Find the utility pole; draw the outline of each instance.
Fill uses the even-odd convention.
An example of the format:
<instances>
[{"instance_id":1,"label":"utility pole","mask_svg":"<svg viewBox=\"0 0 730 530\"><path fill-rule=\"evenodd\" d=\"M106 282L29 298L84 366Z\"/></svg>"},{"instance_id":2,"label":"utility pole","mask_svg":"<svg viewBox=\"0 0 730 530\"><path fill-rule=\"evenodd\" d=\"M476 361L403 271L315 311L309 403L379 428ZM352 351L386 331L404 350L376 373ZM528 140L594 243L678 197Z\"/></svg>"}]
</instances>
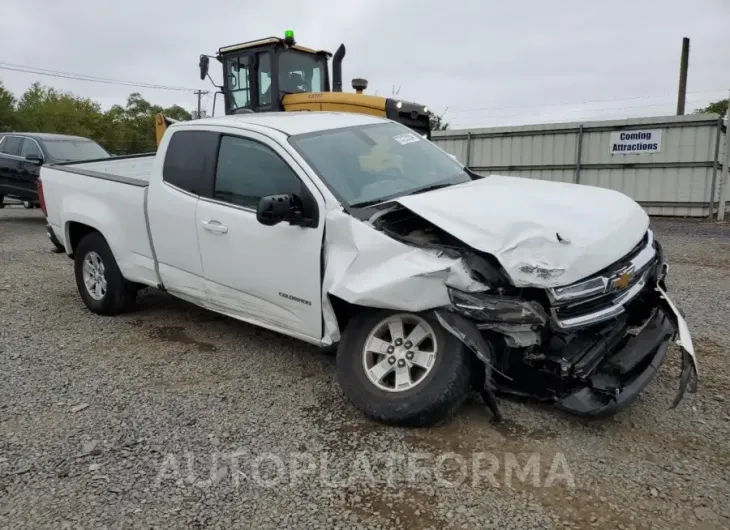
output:
<instances>
[{"instance_id":1,"label":"utility pole","mask_svg":"<svg viewBox=\"0 0 730 530\"><path fill-rule=\"evenodd\" d=\"M724 221L727 201L728 188L730 188L730 180L728 177L730 173L730 105L729 105L726 113L725 154L719 187L719 206L717 214L717 221Z\"/></svg>"},{"instance_id":2,"label":"utility pole","mask_svg":"<svg viewBox=\"0 0 730 530\"><path fill-rule=\"evenodd\" d=\"M677 107L677 115L684 115L685 113L686 93L687 81L690 39L684 36L682 44L679 81Z\"/></svg>"},{"instance_id":3,"label":"utility pole","mask_svg":"<svg viewBox=\"0 0 730 530\"><path fill-rule=\"evenodd\" d=\"M206 95L210 92L203 90L197 90L193 93L197 95L197 112L196 119L200 119L201 115L201 99L203 95Z\"/></svg>"}]
</instances>

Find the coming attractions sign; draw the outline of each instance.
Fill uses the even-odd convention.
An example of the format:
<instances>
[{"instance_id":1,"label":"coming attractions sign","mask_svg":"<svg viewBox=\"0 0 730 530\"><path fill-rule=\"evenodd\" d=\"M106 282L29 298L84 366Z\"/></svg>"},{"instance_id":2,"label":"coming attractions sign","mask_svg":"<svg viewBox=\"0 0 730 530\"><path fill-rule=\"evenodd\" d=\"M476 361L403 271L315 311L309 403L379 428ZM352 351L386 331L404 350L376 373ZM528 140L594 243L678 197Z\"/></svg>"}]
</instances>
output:
<instances>
[{"instance_id":1,"label":"coming attractions sign","mask_svg":"<svg viewBox=\"0 0 730 530\"><path fill-rule=\"evenodd\" d=\"M628 130L611 132L609 151L611 155L621 155L651 153L657 153L661 151L661 147L662 133L661 129L649 129L645 130Z\"/></svg>"}]
</instances>

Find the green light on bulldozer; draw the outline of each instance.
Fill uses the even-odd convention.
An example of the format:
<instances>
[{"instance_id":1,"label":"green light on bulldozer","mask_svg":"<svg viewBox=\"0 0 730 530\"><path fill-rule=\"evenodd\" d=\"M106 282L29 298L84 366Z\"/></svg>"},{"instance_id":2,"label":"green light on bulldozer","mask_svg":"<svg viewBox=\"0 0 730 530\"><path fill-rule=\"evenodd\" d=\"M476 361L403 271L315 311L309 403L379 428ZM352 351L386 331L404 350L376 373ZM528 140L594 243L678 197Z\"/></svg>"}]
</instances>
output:
<instances>
[{"instance_id":1,"label":"green light on bulldozer","mask_svg":"<svg viewBox=\"0 0 730 530\"><path fill-rule=\"evenodd\" d=\"M294 44L295 40L294 35L294 31L292 30L286 30L285 33L285 37L284 39L286 43L290 45Z\"/></svg>"}]
</instances>

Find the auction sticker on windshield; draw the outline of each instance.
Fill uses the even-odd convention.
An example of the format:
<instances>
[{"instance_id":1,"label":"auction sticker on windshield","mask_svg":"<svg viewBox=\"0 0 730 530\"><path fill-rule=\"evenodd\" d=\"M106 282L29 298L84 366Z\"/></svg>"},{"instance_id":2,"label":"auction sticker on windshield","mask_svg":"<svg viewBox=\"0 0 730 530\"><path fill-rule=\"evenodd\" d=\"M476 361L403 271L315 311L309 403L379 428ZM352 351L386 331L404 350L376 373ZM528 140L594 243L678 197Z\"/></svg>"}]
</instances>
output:
<instances>
[{"instance_id":1,"label":"auction sticker on windshield","mask_svg":"<svg viewBox=\"0 0 730 530\"><path fill-rule=\"evenodd\" d=\"M414 134L410 133L405 133L398 135L394 136L393 139L400 144L403 145L419 141L421 138Z\"/></svg>"}]
</instances>

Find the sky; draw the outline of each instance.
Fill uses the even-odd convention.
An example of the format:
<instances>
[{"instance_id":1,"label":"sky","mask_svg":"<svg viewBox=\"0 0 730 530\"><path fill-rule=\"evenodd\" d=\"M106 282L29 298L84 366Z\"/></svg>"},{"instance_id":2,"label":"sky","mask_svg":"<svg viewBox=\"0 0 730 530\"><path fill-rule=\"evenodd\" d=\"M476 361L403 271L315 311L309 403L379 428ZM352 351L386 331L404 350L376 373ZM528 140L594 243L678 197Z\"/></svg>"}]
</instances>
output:
<instances>
[{"instance_id":1,"label":"sky","mask_svg":"<svg viewBox=\"0 0 730 530\"><path fill-rule=\"evenodd\" d=\"M682 36L691 38L687 112L727 96L730 89L730 0L613 0L606 2L579 0L450 0L279 0L272 2L245 0L218 0L209 3L189 0L127 0L123 2L93 0L1 0L0 17L0 81L18 96L34 81L92 98L106 107L123 102L135 90L154 103L195 108L194 89L211 90L202 102L210 114L214 87L198 77L198 55L215 53L219 47L269 36L283 36L285 30L293 29L300 44L333 52L341 42L348 48L342 71L346 90L355 76L369 79L367 92L422 103L443 116L453 129L675 114ZM164 90L80 81L7 70L9 64L188 90ZM220 82L219 63L211 61L211 74ZM219 97L217 113L223 110Z\"/></svg>"}]
</instances>

